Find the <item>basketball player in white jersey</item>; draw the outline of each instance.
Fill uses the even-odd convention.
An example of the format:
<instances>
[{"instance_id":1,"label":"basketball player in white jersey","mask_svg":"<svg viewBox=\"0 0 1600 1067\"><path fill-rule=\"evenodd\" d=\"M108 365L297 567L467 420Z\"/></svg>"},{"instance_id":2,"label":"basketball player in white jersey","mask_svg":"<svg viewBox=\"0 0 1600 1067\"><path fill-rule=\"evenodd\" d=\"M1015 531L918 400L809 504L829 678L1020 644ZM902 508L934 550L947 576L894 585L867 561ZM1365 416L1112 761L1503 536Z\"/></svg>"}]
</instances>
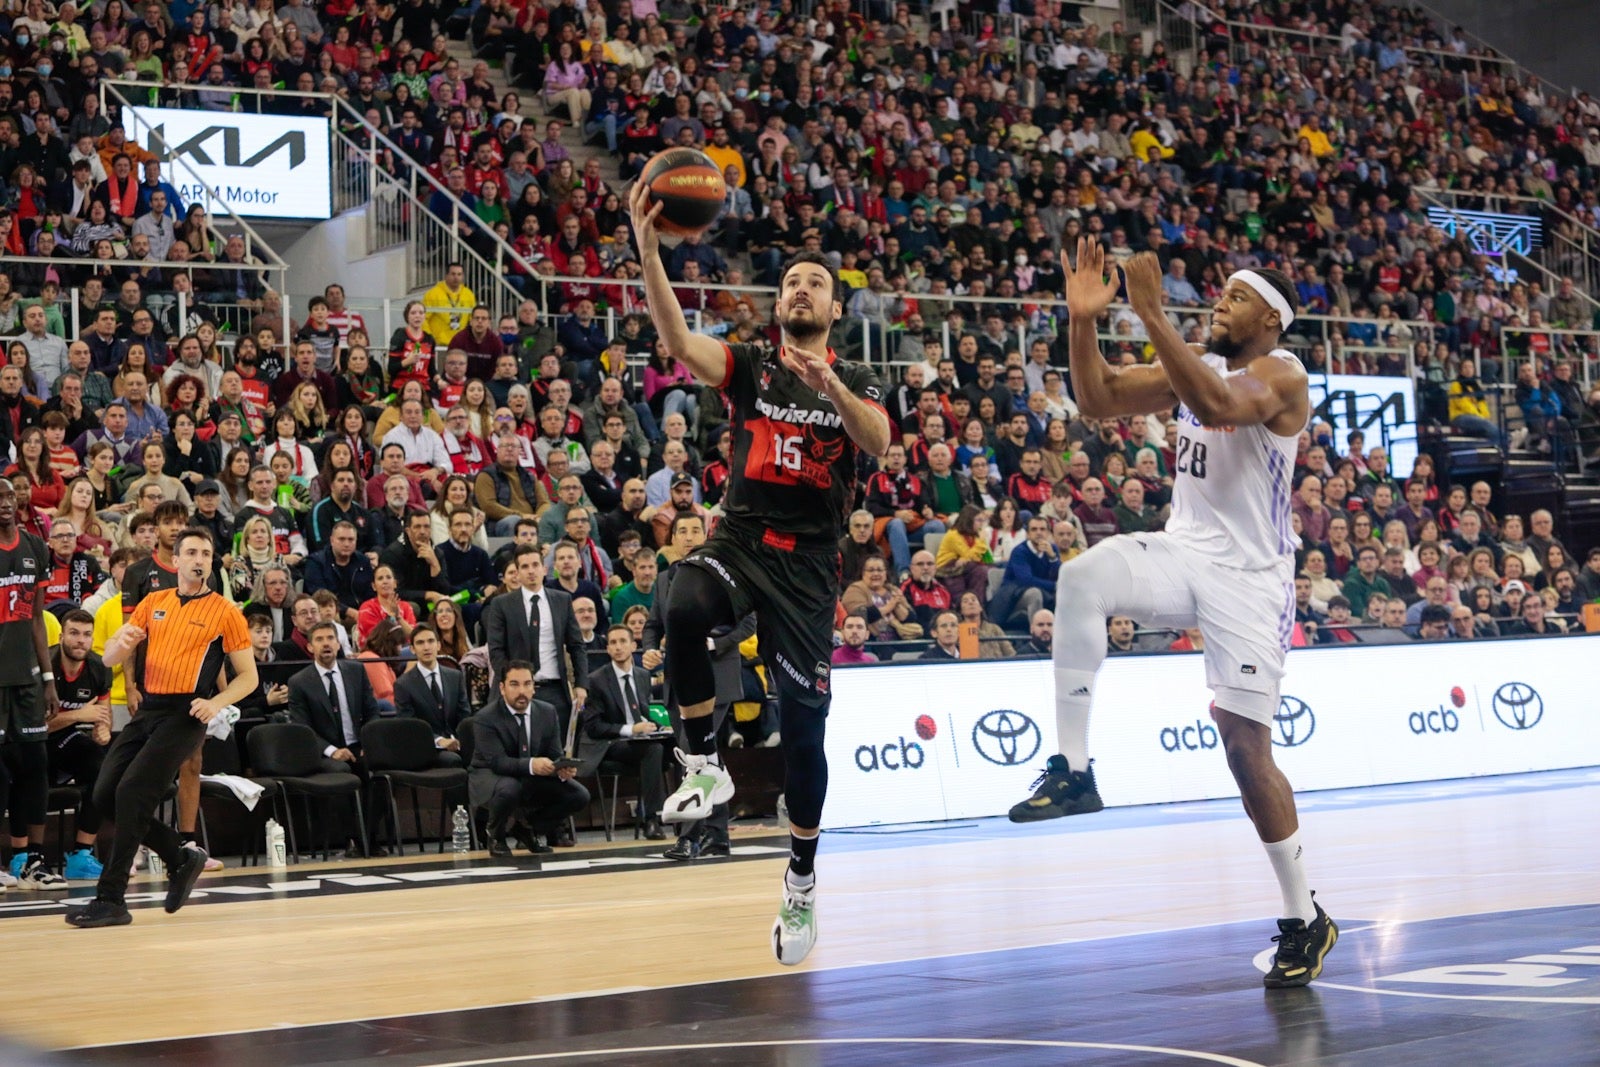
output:
<instances>
[{"instance_id":1,"label":"basketball player in white jersey","mask_svg":"<svg viewBox=\"0 0 1600 1067\"><path fill-rule=\"evenodd\" d=\"M1215 695L1212 713L1245 808L1267 850L1284 898L1275 961L1264 982L1270 988L1304 986L1317 977L1339 931L1307 889L1293 790L1273 761L1271 732L1294 614L1293 560L1298 541L1290 526L1291 478L1298 434L1309 421L1307 376L1294 356L1276 346L1294 316L1295 290L1287 277L1276 270L1234 272L1210 322L1210 351L1186 344L1162 311L1161 267L1154 253L1141 253L1122 267L1131 305L1145 325L1160 360L1156 364L1114 368L1103 359L1095 333L1096 318L1116 297L1119 281L1099 242L1079 240L1076 267L1068 271L1066 291L1070 315L1070 369L1080 410L1086 417L1111 418L1177 408L1179 431L1171 516L1164 533L1124 535L1107 539L1059 570L1053 652L1060 754L1052 756L1033 796L1011 809L1012 821L1034 821L1102 810L1087 750L1088 721L1097 671L1106 654L1105 619L1122 614L1162 628L1199 627L1203 635L1207 683Z\"/></svg>"}]
</instances>

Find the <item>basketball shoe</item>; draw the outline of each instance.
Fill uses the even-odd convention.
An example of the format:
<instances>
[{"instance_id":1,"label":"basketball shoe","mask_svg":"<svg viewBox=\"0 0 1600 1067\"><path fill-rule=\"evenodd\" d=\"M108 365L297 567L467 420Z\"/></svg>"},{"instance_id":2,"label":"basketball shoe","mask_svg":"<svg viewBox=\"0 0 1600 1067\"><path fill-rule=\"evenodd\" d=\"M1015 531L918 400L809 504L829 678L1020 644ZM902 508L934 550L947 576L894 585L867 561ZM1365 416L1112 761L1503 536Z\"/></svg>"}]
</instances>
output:
<instances>
[{"instance_id":1,"label":"basketball shoe","mask_svg":"<svg viewBox=\"0 0 1600 1067\"><path fill-rule=\"evenodd\" d=\"M17 874L17 888L27 890L38 890L47 891L65 889L68 884L66 879L49 869L42 857L32 853L26 854L25 862Z\"/></svg>"},{"instance_id":2,"label":"basketball shoe","mask_svg":"<svg viewBox=\"0 0 1600 1067\"><path fill-rule=\"evenodd\" d=\"M794 966L802 962L814 946L817 936L815 912L816 885L814 875L808 886L801 888L795 887L786 871L781 905L772 930L772 940L776 958L783 965Z\"/></svg>"},{"instance_id":3,"label":"basketball shoe","mask_svg":"<svg viewBox=\"0 0 1600 1067\"><path fill-rule=\"evenodd\" d=\"M1045 769L1033 783L1035 791L1032 797L1010 808L1009 819L1013 822L1030 822L1101 811L1104 805L1096 787L1092 763L1086 771L1071 771L1064 755L1056 754L1049 758Z\"/></svg>"},{"instance_id":4,"label":"basketball shoe","mask_svg":"<svg viewBox=\"0 0 1600 1067\"><path fill-rule=\"evenodd\" d=\"M1316 916L1310 924L1299 918L1280 918L1277 922L1280 934L1271 939L1278 944L1272 968L1263 978L1266 988L1289 988L1307 985L1321 974L1325 957L1337 942L1339 932L1335 923L1313 899Z\"/></svg>"},{"instance_id":5,"label":"basketball shoe","mask_svg":"<svg viewBox=\"0 0 1600 1067\"><path fill-rule=\"evenodd\" d=\"M661 815L662 821L668 823L695 822L707 818L715 805L726 803L734 795L735 787L727 770L719 764L709 763L706 756L685 754L682 750L676 750L676 757L683 767L683 781L675 792L666 799Z\"/></svg>"}]
</instances>

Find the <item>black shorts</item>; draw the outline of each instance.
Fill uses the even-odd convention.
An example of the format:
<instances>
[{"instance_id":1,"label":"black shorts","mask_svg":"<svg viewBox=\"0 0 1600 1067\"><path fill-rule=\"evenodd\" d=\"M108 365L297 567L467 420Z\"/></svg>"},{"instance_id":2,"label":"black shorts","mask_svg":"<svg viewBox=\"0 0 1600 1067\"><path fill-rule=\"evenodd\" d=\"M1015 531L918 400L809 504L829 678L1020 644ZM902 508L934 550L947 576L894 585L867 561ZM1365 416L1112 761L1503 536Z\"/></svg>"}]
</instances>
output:
<instances>
[{"instance_id":1,"label":"black shorts","mask_svg":"<svg viewBox=\"0 0 1600 1067\"><path fill-rule=\"evenodd\" d=\"M47 714L43 702L41 684L37 681L22 685L0 686L0 743L25 742L43 742L49 737L46 724Z\"/></svg>"},{"instance_id":2,"label":"black shorts","mask_svg":"<svg viewBox=\"0 0 1600 1067\"><path fill-rule=\"evenodd\" d=\"M839 555L836 549L811 552L780 549L720 524L711 538L682 561L718 578L730 597L736 622L754 610L758 616L757 633L761 655L768 668L769 683L791 699L826 712L829 700L834 618L839 591Z\"/></svg>"}]
</instances>

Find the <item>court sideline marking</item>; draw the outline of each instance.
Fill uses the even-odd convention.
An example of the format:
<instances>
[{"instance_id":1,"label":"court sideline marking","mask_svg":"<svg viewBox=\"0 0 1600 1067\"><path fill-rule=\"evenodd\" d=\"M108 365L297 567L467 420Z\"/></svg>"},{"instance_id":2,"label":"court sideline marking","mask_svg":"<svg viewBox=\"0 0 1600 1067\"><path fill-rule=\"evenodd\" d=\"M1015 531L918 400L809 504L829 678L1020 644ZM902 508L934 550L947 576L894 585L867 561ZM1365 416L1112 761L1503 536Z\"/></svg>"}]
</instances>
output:
<instances>
[{"instance_id":1,"label":"court sideline marking","mask_svg":"<svg viewBox=\"0 0 1600 1067\"><path fill-rule=\"evenodd\" d=\"M917 1045L1079 1049L1084 1050L1128 1052L1169 1056L1233 1067L1266 1067L1266 1065L1222 1054L1157 1046L1041 1039L864 1037L860 1038L792 1039L628 1047L532 1054L435 1063L428 1067L490 1067L496 1065L644 1053L665 1053L736 1049L835 1046L842 1045Z\"/></svg>"}]
</instances>

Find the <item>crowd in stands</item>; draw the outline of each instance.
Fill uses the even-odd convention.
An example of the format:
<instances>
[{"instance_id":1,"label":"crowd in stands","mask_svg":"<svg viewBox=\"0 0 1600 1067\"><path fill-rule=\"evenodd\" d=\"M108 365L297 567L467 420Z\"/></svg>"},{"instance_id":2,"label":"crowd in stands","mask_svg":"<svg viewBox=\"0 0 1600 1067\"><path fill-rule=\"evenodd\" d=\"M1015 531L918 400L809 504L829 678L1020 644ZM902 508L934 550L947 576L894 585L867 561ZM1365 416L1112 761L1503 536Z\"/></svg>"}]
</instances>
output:
<instances>
[{"instance_id":1,"label":"crowd in stands","mask_svg":"<svg viewBox=\"0 0 1600 1067\"><path fill-rule=\"evenodd\" d=\"M978 11L947 31L924 31L905 4L715 9L676 0L450 4L405 3L50 5L31 0L0 20L0 338L0 434L26 527L51 545L51 608L99 612L118 599L126 570L160 547L163 501L216 534L219 587L247 609L259 661L298 670L313 658L313 633L332 622L342 654L364 658L373 715L399 706L415 633L456 666L482 659L494 602L536 580L570 597L580 641L602 665L612 623L628 628L628 655L653 672L661 657L648 632L657 578L707 535L730 473L727 405L660 346L630 280L639 270L618 192L563 147L560 122L576 122L631 175L664 144L696 145L725 168L730 200L716 228L673 249L668 268L703 329L733 342L775 338L753 299L703 282L771 284L790 253L819 250L837 262L849 313L835 342L896 366L887 406L901 433L881 461L866 461L843 539L838 663L1048 654L1058 566L1110 535L1161 529L1170 508L1176 431L1169 411L1105 422L1079 416L1066 372L1062 256L1080 234L1162 258L1172 313L1194 339L1231 269L1276 266L1298 278L1302 311L1340 316L1326 332L1288 339L1313 371L1406 373L1413 350L1427 417L1506 448L1492 386L1513 377L1529 446L1576 464L1600 421L1600 393L1585 393L1587 340L1501 330L1503 326L1593 325L1595 303L1568 282L1510 281L1427 221L1417 189L1546 188L1592 224L1600 108L1482 71L1415 62L1400 45L1431 42L1429 26L1396 9L1332 1L1286 8L1346 34L1343 52L1310 58L1266 40L1239 66L1221 44L1190 77L1136 34L1077 22L1069 4L1029 3L1019 44ZM97 80L115 74L152 78L170 103L217 107L232 86L328 88L345 95L401 148L384 166L429 168L475 215L534 265L516 309L486 307L453 265L385 338L332 285L286 315L239 235L222 233L98 107ZM1319 421L1303 434L1295 474L1297 643L1473 638L1566 630L1600 593L1600 548L1564 547L1551 514L1495 515L1492 486L1438 479L1428 454L1395 479L1385 449ZM463 71L439 37L454 16L484 61L514 54L515 92L496 99L483 63ZM1107 624L1112 651L1200 648L1201 635L1145 633L1117 618ZM1114 310L1102 325L1114 362L1150 360L1137 317ZM267 671L247 713L272 715L291 700L282 672ZM754 743L775 741L762 717L736 727Z\"/></svg>"}]
</instances>

